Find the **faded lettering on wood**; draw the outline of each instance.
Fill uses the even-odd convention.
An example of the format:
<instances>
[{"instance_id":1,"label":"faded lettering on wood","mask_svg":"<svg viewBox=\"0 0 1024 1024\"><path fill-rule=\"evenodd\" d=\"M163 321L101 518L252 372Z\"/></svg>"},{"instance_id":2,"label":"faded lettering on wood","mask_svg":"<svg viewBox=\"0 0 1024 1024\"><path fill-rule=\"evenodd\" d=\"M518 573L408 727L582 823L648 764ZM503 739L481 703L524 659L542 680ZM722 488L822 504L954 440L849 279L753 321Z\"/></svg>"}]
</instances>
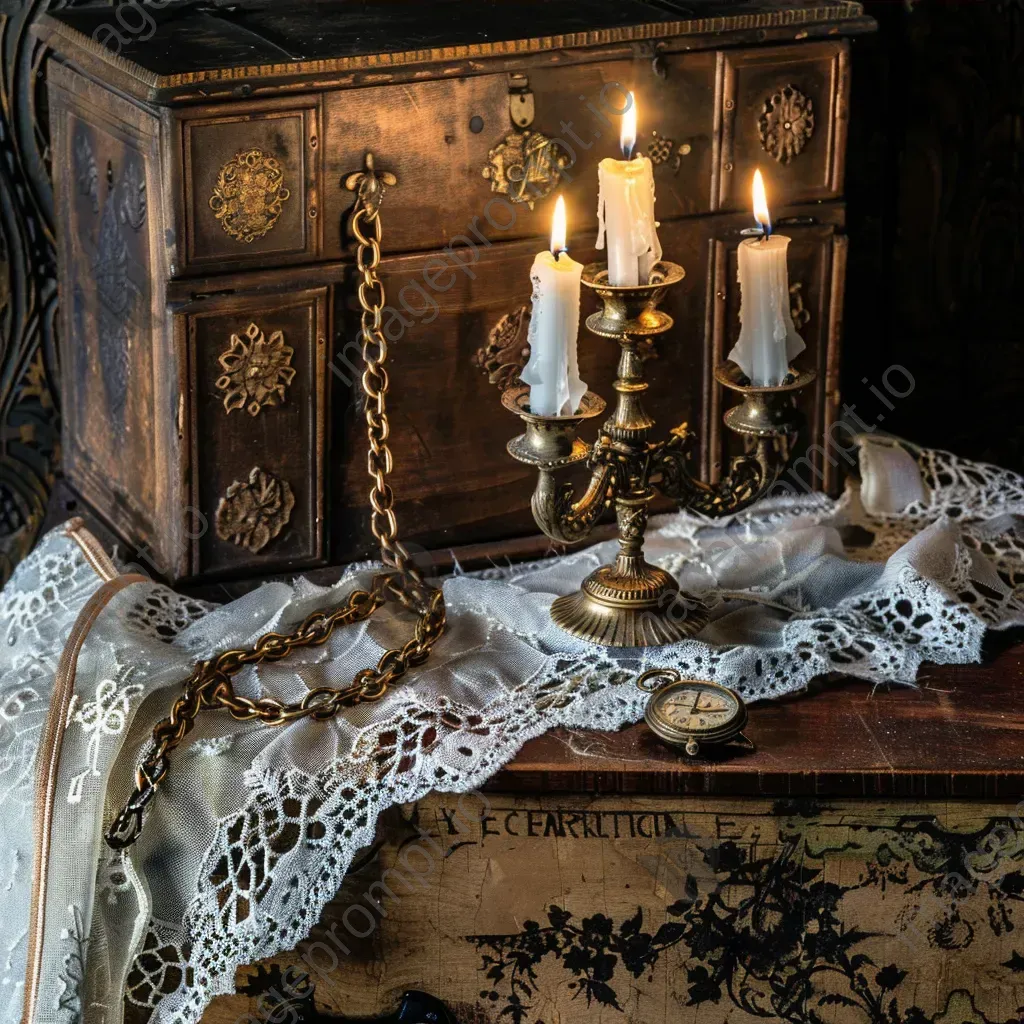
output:
<instances>
[{"instance_id":1,"label":"faded lettering on wood","mask_svg":"<svg viewBox=\"0 0 1024 1024\"><path fill-rule=\"evenodd\" d=\"M779 1018L801 1023L883 1021L902 1024L1016 1021L1024 996L1020 895L1024 888L1024 826L1013 804L998 805L653 798L522 797L496 794L432 797L380 827L378 854L351 876L300 949L239 976L246 994L216 1000L206 1015L206 1024L232 1024L276 1005L283 1014L361 1017L393 1012L403 991L414 988L441 998L460 1022L623 1022L639 1024Z\"/></svg>"}]
</instances>

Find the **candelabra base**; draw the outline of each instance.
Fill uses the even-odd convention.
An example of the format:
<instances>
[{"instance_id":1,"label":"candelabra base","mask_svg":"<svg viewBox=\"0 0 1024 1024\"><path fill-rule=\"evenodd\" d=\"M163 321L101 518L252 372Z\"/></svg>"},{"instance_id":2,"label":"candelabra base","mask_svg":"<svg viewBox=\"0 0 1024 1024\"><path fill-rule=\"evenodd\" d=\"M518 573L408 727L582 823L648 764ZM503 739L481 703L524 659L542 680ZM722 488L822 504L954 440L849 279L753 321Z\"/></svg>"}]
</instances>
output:
<instances>
[{"instance_id":1,"label":"candelabra base","mask_svg":"<svg viewBox=\"0 0 1024 1024\"><path fill-rule=\"evenodd\" d=\"M645 562L638 565L601 567L585 580L580 591L554 601L550 614L556 625L577 638L603 646L624 648L661 646L678 642L699 632L709 621L709 609L696 599L682 593L675 579L666 572Z\"/></svg>"}]
</instances>

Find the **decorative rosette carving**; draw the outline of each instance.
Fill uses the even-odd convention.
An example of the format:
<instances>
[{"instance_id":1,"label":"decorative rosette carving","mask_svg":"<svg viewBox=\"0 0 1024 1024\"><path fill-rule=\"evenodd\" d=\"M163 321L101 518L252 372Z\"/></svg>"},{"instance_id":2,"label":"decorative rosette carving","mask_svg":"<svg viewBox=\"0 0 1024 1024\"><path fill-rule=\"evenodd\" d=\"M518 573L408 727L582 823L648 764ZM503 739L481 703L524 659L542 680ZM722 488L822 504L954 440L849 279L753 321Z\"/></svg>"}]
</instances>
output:
<instances>
[{"instance_id":1,"label":"decorative rosette carving","mask_svg":"<svg viewBox=\"0 0 1024 1024\"><path fill-rule=\"evenodd\" d=\"M236 409L245 408L254 418L264 406L275 406L283 402L287 386L293 381L296 371L290 364L295 350L285 344L282 330L273 332L268 340L258 325L253 322L245 330L245 340L237 334L231 335L229 348L219 356L218 362L225 372L216 382L217 389L225 392L224 407L228 413Z\"/></svg>"},{"instance_id":2,"label":"decorative rosette carving","mask_svg":"<svg viewBox=\"0 0 1024 1024\"><path fill-rule=\"evenodd\" d=\"M216 533L220 539L232 542L257 554L273 539L279 535L288 523L295 503L293 492L287 482L257 466L252 469L246 482L234 481L218 505L215 518Z\"/></svg>"},{"instance_id":3,"label":"decorative rosette carving","mask_svg":"<svg viewBox=\"0 0 1024 1024\"><path fill-rule=\"evenodd\" d=\"M477 350L472 362L487 373L489 382L496 385L503 391L518 381L520 375L529 358L530 346L527 339L531 311L528 306L524 305L502 316L489 333L487 345Z\"/></svg>"},{"instance_id":4,"label":"decorative rosette carving","mask_svg":"<svg viewBox=\"0 0 1024 1024\"><path fill-rule=\"evenodd\" d=\"M780 163L788 163L803 150L813 134L815 123L812 100L791 84L785 86L766 99L758 123L761 144L765 151Z\"/></svg>"}]
</instances>

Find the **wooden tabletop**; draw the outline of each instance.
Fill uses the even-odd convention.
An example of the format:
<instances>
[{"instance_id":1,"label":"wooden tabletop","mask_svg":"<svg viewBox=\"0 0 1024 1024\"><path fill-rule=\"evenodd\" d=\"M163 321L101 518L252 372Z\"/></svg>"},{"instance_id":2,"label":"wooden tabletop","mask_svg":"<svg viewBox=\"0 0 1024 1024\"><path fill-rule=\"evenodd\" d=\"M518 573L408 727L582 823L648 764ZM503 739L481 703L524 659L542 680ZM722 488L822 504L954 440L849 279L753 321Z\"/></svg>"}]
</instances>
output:
<instances>
[{"instance_id":1,"label":"wooden tabletop","mask_svg":"<svg viewBox=\"0 0 1024 1024\"><path fill-rule=\"evenodd\" d=\"M861 797L868 796L1011 799L1024 795L1024 632L1010 635L991 634L983 666L924 666L916 688L901 686L877 687L849 680L817 684L812 691L786 700L752 705L746 734L757 746L753 753L734 747L713 760L694 760L661 744L644 724L612 734L577 730L556 730L528 743L515 760L486 787L498 791L691 794L695 795Z\"/></svg>"}]
</instances>

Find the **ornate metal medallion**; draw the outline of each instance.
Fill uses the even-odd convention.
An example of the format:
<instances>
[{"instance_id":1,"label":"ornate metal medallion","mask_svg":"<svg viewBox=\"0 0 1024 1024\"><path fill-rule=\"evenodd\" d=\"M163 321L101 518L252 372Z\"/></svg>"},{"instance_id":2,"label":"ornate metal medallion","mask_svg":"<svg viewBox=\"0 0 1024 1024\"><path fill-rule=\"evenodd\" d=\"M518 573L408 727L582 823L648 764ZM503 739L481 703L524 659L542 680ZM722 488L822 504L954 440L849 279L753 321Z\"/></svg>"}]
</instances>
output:
<instances>
[{"instance_id":1,"label":"ornate metal medallion","mask_svg":"<svg viewBox=\"0 0 1024 1024\"><path fill-rule=\"evenodd\" d=\"M530 319L530 307L524 305L501 317L489 334L487 345L477 350L472 362L487 372L489 381L504 390L516 382L530 355L530 347L527 339Z\"/></svg>"},{"instance_id":2,"label":"ornate metal medallion","mask_svg":"<svg viewBox=\"0 0 1024 1024\"><path fill-rule=\"evenodd\" d=\"M558 186L562 173L571 163L570 154L556 142L533 130L512 131L489 152L488 165L482 171L483 177L490 180L492 191L503 193L514 202L526 202L532 211L535 203L551 194Z\"/></svg>"},{"instance_id":3,"label":"ornate metal medallion","mask_svg":"<svg viewBox=\"0 0 1024 1024\"><path fill-rule=\"evenodd\" d=\"M692 144L688 142L677 143L675 139L659 134L655 129L651 133L652 138L646 147L647 156L655 167L667 164L671 166L674 174L678 174L681 168L683 157L688 156L692 151Z\"/></svg>"},{"instance_id":4,"label":"ornate metal medallion","mask_svg":"<svg viewBox=\"0 0 1024 1024\"><path fill-rule=\"evenodd\" d=\"M252 468L247 482L234 481L218 505L215 518L216 533L220 539L232 542L256 554L281 532L289 522L295 499L289 484L268 471L264 471L257 466Z\"/></svg>"},{"instance_id":5,"label":"ornate metal medallion","mask_svg":"<svg viewBox=\"0 0 1024 1024\"><path fill-rule=\"evenodd\" d=\"M259 149L240 152L221 168L210 202L211 208L227 234L247 245L266 235L276 224L281 214L283 205L292 195L284 183L284 177L279 162Z\"/></svg>"},{"instance_id":6,"label":"ornate metal medallion","mask_svg":"<svg viewBox=\"0 0 1024 1024\"><path fill-rule=\"evenodd\" d=\"M255 322L249 324L245 334L248 342L235 333L231 335L230 348L220 355L218 361L225 372L216 382L217 389L225 392L224 407L228 413L244 407L254 417L266 406L275 406L284 400L286 388L294 378L296 371L290 364L295 350L284 344L283 331L274 331L269 340Z\"/></svg>"},{"instance_id":7,"label":"ornate metal medallion","mask_svg":"<svg viewBox=\"0 0 1024 1024\"><path fill-rule=\"evenodd\" d=\"M754 746L741 733L747 722L747 712L742 698L734 690L706 681L684 679L677 671L670 669L654 669L641 676L637 684L641 690L652 694L645 713L645 720L653 732L668 745L683 748L689 756L697 756L702 746L724 744L738 738L750 747Z\"/></svg>"},{"instance_id":8,"label":"ornate metal medallion","mask_svg":"<svg viewBox=\"0 0 1024 1024\"><path fill-rule=\"evenodd\" d=\"M801 152L812 137L815 125L812 100L790 83L766 99L758 123L762 148L778 162L787 163Z\"/></svg>"}]
</instances>

